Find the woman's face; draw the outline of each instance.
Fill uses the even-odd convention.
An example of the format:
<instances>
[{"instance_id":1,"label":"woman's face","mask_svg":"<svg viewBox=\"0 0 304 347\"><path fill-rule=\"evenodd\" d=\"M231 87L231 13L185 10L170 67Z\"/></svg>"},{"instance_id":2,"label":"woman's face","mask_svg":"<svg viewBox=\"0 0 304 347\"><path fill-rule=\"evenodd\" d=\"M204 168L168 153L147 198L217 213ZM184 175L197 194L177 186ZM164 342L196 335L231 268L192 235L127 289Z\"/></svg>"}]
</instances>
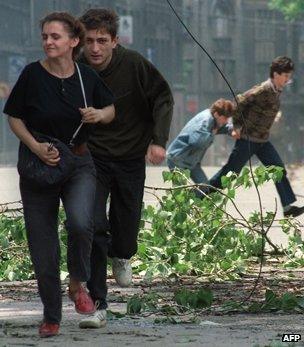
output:
<instances>
[{"instance_id":1,"label":"woman's face","mask_svg":"<svg viewBox=\"0 0 304 347\"><path fill-rule=\"evenodd\" d=\"M53 22L48 22L44 24L41 35L42 37L42 45L45 53L47 57L52 59L56 58L65 57L72 58L72 52L74 47L76 47L79 42L79 38L71 38L68 32L63 23L56 21L51 21Z\"/></svg>"}]
</instances>

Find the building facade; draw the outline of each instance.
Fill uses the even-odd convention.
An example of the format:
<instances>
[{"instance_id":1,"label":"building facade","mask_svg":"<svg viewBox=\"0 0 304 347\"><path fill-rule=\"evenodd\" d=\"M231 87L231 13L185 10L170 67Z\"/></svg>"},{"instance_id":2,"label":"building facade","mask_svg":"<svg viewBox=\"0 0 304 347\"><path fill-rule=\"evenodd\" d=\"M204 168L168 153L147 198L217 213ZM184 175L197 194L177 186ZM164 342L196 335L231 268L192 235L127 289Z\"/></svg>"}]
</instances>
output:
<instances>
[{"instance_id":1,"label":"building facade","mask_svg":"<svg viewBox=\"0 0 304 347\"><path fill-rule=\"evenodd\" d=\"M218 70L203 51L191 38L164 0L0 0L0 106L3 106L9 89L13 85L25 64L43 57L40 42L39 20L47 13L54 11L68 11L77 16L92 7L110 7L116 10L121 18L120 36L123 44L128 47L137 50L153 63L170 83L175 99L175 109L170 138L174 138L187 121L199 111L209 106L212 102L221 97L232 99L232 93ZM292 83L284 93L282 99L282 121L273 127L273 140L286 161L303 161L302 150L304 143L304 126L302 122L304 83L303 75L304 65L304 20L288 24L279 12L268 9L268 0L175 0L171 2L187 27L208 52L227 79L234 92L239 93L266 79L270 62L276 55L288 55L294 59L297 69ZM5 118L0 118L0 165L15 164L17 155L17 141L8 128ZM204 161L203 165L220 165L226 160L233 142L224 136L220 136Z\"/></svg>"},{"instance_id":2,"label":"building facade","mask_svg":"<svg viewBox=\"0 0 304 347\"><path fill-rule=\"evenodd\" d=\"M304 21L300 20L293 23L286 22L281 13L269 9L267 0L184 0L184 18L192 18L189 24L192 31L210 54L229 83L229 87L220 73L204 52L192 41L186 40L184 47L184 81L191 96L199 100L199 109L206 108L215 100L221 97L233 99L230 86L235 94L247 90L252 86L263 81L269 77L269 66L274 57L281 55L288 55L295 61L296 69L292 84L286 88L282 96L282 117L279 123L274 124L272 131L272 140L286 162L303 161L304 129L302 122L302 112L304 105L303 91L304 85L303 73L304 63ZM222 136L210 150L206 163L213 165L221 165L226 159L232 145L232 141ZM194 115L188 111L187 118ZM189 97L186 92L185 98Z\"/></svg>"},{"instance_id":3,"label":"building facade","mask_svg":"<svg viewBox=\"0 0 304 347\"><path fill-rule=\"evenodd\" d=\"M180 82L180 75L182 59L182 47L179 42L180 27L171 15L170 10L163 0L35 0L14 0L8 1L0 0L0 48L0 106L3 108L9 89L13 86L24 66L28 63L43 58L43 53L41 47L39 20L48 13L55 11L66 11L78 16L89 8L98 7L111 7L121 16L121 27L120 34L123 44L132 49L136 49L157 66L171 84L172 88ZM0 118L0 165L16 164L18 141L9 129L5 117ZM182 10L182 0L177 0L178 9ZM178 117L182 117L182 111Z\"/></svg>"}]
</instances>

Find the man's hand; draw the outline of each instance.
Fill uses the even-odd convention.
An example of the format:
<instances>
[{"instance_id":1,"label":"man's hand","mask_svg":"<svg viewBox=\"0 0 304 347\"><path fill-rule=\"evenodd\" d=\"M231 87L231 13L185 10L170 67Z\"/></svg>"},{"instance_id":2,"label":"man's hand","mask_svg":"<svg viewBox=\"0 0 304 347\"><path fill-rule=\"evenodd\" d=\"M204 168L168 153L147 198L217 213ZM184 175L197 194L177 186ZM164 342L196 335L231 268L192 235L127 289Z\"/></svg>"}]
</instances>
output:
<instances>
[{"instance_id":1,"label":"man's hand","mask_svg":"<svg viewBox=\"0 0 304 347\"><path fill-rule=\"evenodd\" d=\"M241 138L241 129L233 129L231 133L231 135L235 140L236 138L236 140Z\"/></svg>"},{"instance_id":2,"label":"man's hand","mask_svg":"<svg viewBox=\"0 0 304 347\"><path fill-rule=\"evenodd\" d=\"M151 163L155 165L159 164L165 159L166 155L166 150L162 147L158 145L152 144L150 145L149 146L146 155L146 160Z\"/></svg>"}]
</instances>

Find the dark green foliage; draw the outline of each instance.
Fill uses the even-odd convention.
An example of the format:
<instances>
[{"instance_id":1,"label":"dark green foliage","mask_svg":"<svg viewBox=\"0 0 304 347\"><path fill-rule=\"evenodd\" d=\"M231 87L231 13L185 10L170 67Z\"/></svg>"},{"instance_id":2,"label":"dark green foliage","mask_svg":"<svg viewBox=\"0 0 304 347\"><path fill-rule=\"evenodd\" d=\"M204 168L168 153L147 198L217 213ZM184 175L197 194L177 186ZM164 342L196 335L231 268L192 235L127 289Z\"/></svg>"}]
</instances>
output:
<instances>
[{"instance_id":1,"label":"dark green foliage","mask_svg":"<svg viewBox=\"0 0 304 347\"><path fill-rule=\"evenodd\" d=\"M202 288L196 291L191 291L186 289L182 289L176 292L174 296L175 301L179 305L187 308L198 309L206 308L211 306L213 299L213 294L211 290Z\"/></svg>"},{"instance_id":2,"label":"dark green foliage","mask_svg":"<svg viewBox=\"0 0 304 347\"><path fill-rule=\"evenodd\" d=\"M33 277L33 271L27 250L26 235L23 218L22 216L13 217L9 217L1 213L0 218L0 280L8 280L10 281L22 279L29 279Z\"/></svg>"},{"instance_id":3,"label":"dark green foliage","mask_svg":"<svg viewBox=\"0 0 304 347\"><path fill-rule=\"evenodd\" d=\"M277 296L272 290L267 290L265 294L265 298L263 302L256 302L252 304L248 307L248 311L256 313L259 312L270 312L274 311L291 312L304 312L304 297L300 297L288 292L285 293L281 296Z\"/></svg>"},{"instance_id":4,"label":"dark green foliage","mask_svg":"<svg viewBox=\"0 0 304 347\"><path fill-rule=\"evenodd\" d=\"M293 20L299 17L304 14L304 4L303 0L270 0L270 5L269 3L270 8L278 10L282 12L287 20Z\"/></svg>"},{"instance_id":5,"label":"dark green foliage","mask_svg":"<svg viewBox=\"0 0 304 347\"><path fill-rule=\"evenodd\" d=\"M147 206L143 209L138 251L133 263L134 272L143 275L147 279L157 276L199 275L214 278L234 279L246 272L248 261L260 256L263 247L261 233L271 225L274 217L274 212L263 213L263 220L259 212L254 211L248 219L240 218L236 219L225 212L227 203L234 203L237 199L237 187L249 187L253 184L248 168L244 168L239 176L232 174L223 177L223 182L225 186L224 193L217 192L210 195L203 200L196 197L195 188L189 185L189 172L163 172L164 181L172 185L159 199L157 206ZM17 280L30 279L34 277L33 271L28 252L24 222L22 216L1 213L0 218L0 280ZM290 220L281 220L282 230L289 235L289 246L284 250L289 259L284 265L295 267L304 265L304 248L299 231L299 227ZM64 227L65 214L61 208L59 219L59 231L61 250L61 275L63 279L67 275L66 254L67 234ZM273 167L257 167L254 172L258 186L269 180L279 180L282 175L281 169Z\"/></svg>"},{"instance_id":6,"label":"dark green foliage","mask_svg":"<svg viewBox=\"0 0 304 347\"><path fill-rule=\"evenodd\" d=\"M136 272L149 278L158 275L167 276L171 274L184 275L205 275L218 278L234 279L246 271L248 261L260 256L263 248L261 233L266 231L272 224L274 217L274 212L265 212L262 217L260 212L254 211L247 220L243 218L237 219L226 213L227 203L235 202L238 187L251 187L253 183L249 170L246 166L238 177L231 173L221 178L225 188L224 193L216 192L203 199L196 197L194 187L189 187L189 171L163 172L164 181L172 184L172 189L168 188L160 198L158 206L147 206L143 211L143 219L137 258L133 265ZM267 168L261 166L254 170L255 183L259 186L270 180L276 181L282 179L282 169L271 166ZM290 235L297 229L288 221ZM287 227L283 222L282 227Z\"/></svg>"},{"instance_id":7,"label":"dark green foliage","mask_svg":"<svg viewBox=\"0 0 304 347\"><path fill-rule=\"evenodd\" d=\"M127 305L127 313L130 314L139 314L141 311L143 306L141 298L138 296L135 295L128 300Z\"/></svg>"},{"instance_id":8,"label":"dark green foliage","mask_svg":"<svg viewBox=\"0 0 304 347\"><path fill-rule=\"evenodd\" d=\"M0 214L0 281L7 281L34 279L34 274L33 269L28 250L25 226L23 216L10 215L2 213L4 214ZM59 230L61 250L61 264L62 278L67 274L66 257L66 240L67 236L63 226L64 214L62 210L60 213L60 225Z\"/></svg>"}]
</instances>

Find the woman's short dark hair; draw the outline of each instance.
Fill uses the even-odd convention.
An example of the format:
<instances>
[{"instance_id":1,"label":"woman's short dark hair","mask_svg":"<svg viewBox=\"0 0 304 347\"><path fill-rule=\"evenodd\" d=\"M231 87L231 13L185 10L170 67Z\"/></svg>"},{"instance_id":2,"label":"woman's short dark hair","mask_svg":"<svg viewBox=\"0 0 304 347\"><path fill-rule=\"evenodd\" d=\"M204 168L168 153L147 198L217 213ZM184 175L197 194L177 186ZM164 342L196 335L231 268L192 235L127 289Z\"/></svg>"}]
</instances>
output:
<instances>
[{"instance_id":1,"label":"woman's short dark hair","mask_svg":"<svg viewBox=\"0 0 304 347\"><path fill-rule=\"evenodd\" d=\"M270 77L273 78L274 76L274 72L277 72L278 74L285 73L289 73L293 71L294 71L294 64L290 57L283 56L279 56L273 60L270 66Z\"/></svg>"},{"instance_id":2,"label":"woman's short dark hair","mask_svg":"<svg viewBox=\"0 0 304 347\"><path fill-rule=\"evenodd\" d=\"M79 42L77 46L73 48L73 59L76 59L80 51L80 50L84 43L84 39L85 33L84 27L80 20L79 20L68 13L66 12L54 12L47 15L43 18L40 21L40 27L42 31L44 26L44 25L51 22L56 21L62 23L71 38L79 38Z\"/></svg>"},{"instance_id":3,"label":"woman's short dark hair","mask_svg":"<svg viewBox=\"0 0 304 347\"><path fill-rule=\"evenodd\" d=\"M110 34L112 38L115 38L117 35L119 23L119 18L115 11L109 9L103 8L98 9L90 9L86 12L79 18L85 27L86 30L101 30L103 29Z\"/></svg>"},{"instance_id":4,"label":"woman's short dark hair","mask_svg":"<svg viewBox=\"0 0 304 347\"><path fill-rule=\"evenodd\" d=\"M210 107L212 115L216 112L220 115L228 118L232 116L234 111L235 111L235 107L233 103L229 100L227 100L222 98L217 100L216 100Z\"/></svg>"}]
</instances>

